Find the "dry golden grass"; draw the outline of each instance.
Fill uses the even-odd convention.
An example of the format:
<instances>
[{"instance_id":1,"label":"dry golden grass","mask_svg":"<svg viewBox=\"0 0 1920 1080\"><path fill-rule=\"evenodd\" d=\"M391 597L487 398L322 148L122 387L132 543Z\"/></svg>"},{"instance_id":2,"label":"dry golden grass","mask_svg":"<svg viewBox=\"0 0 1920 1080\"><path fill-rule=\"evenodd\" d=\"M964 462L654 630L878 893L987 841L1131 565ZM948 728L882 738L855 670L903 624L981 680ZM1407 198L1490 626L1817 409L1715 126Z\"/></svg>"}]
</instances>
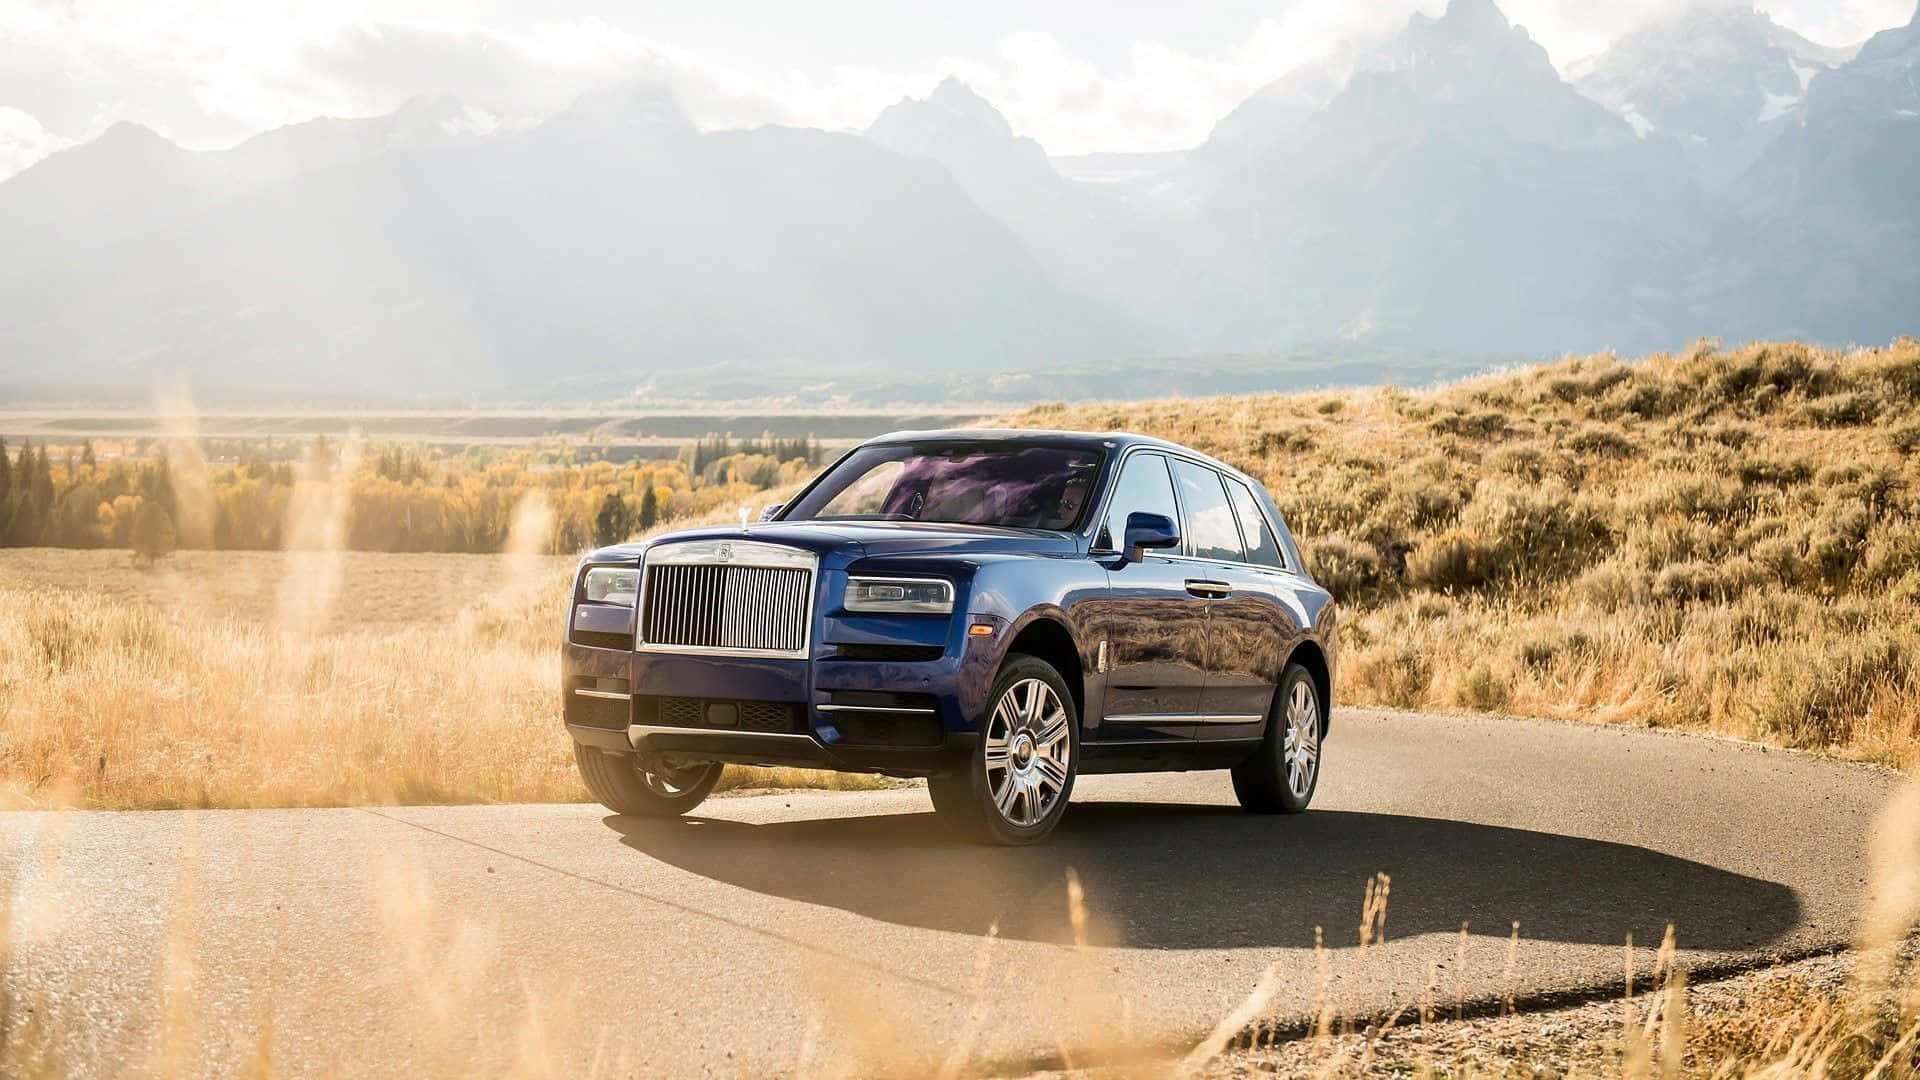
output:
<instances>
[{"instance_id":1,"label":"dry golden grass","mask_svg":"<svg viewBox=\"0 0 1920 1080\"><path fill-rule=\"evenodd\" d=\"M152 570L134 569L125 552L0 549L0 805L125 808L295 806L438 802L584 800L559 714L558 634L572 560L558 557L325 553L185 552ZM729 769L729 786L874 786L875 779L799 770Z\"/></svg>"},{"instance_id":2,"label":"dry golden grass","mask_svg":"<svg viewBox=\"0 0 1920 1080\"><path fill-rule=\"evenodd\" d=\"M1163 436L1215 454L1265 481L1306 550L1313 572L1344 604L1339 702L1505 712L1696 729L1911 767L1920 761L1920 341L1904 339L1884 349L1840 353L1796 345L1707 346L1629 364L1610 356L1578 358L1420 393L1386 389L1030 409L1007 422L1022 426L1134 430Z\"/></svg>"}]
</instances>

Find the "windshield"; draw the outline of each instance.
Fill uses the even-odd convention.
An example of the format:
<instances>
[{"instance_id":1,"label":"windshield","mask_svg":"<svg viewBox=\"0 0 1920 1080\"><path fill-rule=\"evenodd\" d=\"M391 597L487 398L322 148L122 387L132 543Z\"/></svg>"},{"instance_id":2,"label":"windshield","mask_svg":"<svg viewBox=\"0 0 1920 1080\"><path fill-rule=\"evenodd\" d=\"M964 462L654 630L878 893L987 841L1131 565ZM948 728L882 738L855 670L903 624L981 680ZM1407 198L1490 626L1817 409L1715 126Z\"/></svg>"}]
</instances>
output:
<instances>
[{"instance_id":1,"label":"windshield","mask_svg":"<svg viewBox=\"0 0 1920 1080\"><path fill-rule=\"evenodd\" d=\"M1079 526L1104 456L1099 451L1051 446L962 443L864 446L845 458L781 516L783 520L879 520L933 522L1066 531Z\"/></svg>"}]
</instances>

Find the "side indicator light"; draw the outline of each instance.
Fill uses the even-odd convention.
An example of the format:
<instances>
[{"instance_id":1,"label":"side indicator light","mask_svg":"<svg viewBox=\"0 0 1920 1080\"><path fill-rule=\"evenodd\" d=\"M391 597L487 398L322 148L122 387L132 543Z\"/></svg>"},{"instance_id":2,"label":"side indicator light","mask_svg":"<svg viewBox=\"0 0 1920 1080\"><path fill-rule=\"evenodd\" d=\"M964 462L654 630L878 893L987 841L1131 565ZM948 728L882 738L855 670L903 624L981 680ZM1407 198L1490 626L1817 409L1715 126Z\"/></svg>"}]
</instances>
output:
<instances>
[{"instance_id":1,"label":"side indicator light","mask_svg":"<svg viewBox=\"0 0 1920 1080\"><path fill-rule=\"evenodd\" d=\"M989 624L974 624L969 626L968 632L969 636L981 637L990 636L995 632L993 626Z\"/></svg>"}]
</instances>

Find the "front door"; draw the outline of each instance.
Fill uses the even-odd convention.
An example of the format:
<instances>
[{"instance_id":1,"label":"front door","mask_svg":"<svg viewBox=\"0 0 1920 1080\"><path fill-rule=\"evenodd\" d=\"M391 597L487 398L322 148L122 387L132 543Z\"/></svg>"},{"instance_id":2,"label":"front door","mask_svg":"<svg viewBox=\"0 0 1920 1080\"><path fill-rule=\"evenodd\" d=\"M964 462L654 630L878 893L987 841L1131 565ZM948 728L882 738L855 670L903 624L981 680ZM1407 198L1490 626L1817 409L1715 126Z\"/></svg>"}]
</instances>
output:
<instances>
[{"instance_id":1,"label":"front door","mask_svg":"<svg viewBox=\"0 0 1920 1080\"><path fill-rule=\"evenodd\" d=\"M1105 705L1096 736L1104 741L1189 739L1206 676L1208 599L1188 589L1189 568L1184 561L1150 549L1138 560L1113 559L1108 565L1109 589L1099 600L1099 623L1105 651ZM1095 549L1117 551L1124 542L1124 523L1131 512L1161 513L1176 522L1180 519L1165 455L1137 452L1124 461Z\"/></svg>"}]
</instances>

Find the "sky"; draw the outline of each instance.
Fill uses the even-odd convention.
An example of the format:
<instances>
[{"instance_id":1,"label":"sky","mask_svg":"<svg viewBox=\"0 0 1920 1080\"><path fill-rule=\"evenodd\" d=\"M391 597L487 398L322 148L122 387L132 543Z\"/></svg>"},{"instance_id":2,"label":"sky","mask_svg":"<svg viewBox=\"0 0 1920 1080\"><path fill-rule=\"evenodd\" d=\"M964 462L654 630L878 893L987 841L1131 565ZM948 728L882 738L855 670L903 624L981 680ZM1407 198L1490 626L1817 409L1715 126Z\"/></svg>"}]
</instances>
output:
<instances>
[{"instance_id":1,"label":"sky","mask_svg":"<svg viewBox=\"0 0 1920 1080\"><path fill-rule=\"evenodd\" d=\"M960 76L1052 154L1171 150L1197 145L1217 120L1261 86L1352 36L1391 30L1416 9L1438 15L1445 0L1225 0L1179 4L1138 0L961 0L915 3L843 0L581 0L309 0L0 0L0 179L124 120L140 123L191 149L221 149L267 129L320 116L377 116L415 96L451 94L467 104L476 124L524 124L563 107L581 92L640 79L666 82L695 123L709 129L784 123L836 129L864 128L883 107L905 96L925 96L943 76ZM1562 70L1639 25L1691 0L1503 0L1502 9L1542 44ZM1914 0L1791 0L1761 4L1777 21L1823 44L1848 44L1911 18Z\"/></svg>"}]
</instances>

